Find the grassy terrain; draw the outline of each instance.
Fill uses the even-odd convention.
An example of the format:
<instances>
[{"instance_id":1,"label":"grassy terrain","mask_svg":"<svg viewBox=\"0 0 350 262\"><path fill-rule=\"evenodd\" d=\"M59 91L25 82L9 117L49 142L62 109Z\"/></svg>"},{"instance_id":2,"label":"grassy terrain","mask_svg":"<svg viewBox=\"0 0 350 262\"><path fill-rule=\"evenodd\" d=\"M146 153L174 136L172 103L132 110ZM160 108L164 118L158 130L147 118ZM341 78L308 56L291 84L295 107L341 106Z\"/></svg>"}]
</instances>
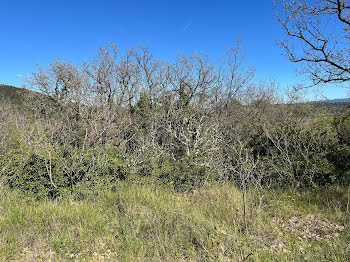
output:
<instances>
[{"instance_id":1,"label":"grassy terrain","mask_svg":"<svg viewBox=\"0 0 350 262\"><path fill-rule=\"evenodd\" d=\"M285 190L271 190L267 192L252 192L247 194L246 217L243 216L242 193L231 185L212 185L190 194L176 193L171 190L131 184L120 184L114 192L101 193L93 198L79 201L70 199L54 201L45 200L35 201L22 198L18 193L1 188L0 207L0 261L350 261L349 201L350 190L333 187L314 190L297 191Z\"/></svg>"}]
</instances>

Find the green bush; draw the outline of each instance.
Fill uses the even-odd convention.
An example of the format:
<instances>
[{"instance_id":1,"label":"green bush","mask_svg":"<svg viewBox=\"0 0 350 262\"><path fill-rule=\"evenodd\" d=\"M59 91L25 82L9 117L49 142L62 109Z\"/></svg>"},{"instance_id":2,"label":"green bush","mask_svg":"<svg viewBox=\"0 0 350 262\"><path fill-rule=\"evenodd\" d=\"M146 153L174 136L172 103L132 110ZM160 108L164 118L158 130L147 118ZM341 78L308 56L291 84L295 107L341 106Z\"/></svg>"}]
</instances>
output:
<instances>
[{"instance_id":1,"label":"green bush","mask_svg":"<svg viewBox=\"0 0 350 262\"><path fill-rule=\"evenodd\" d=\"M215 172L204 166L196 165L194 159L189 156L185 156L178 160L162 159L162 161L159 170L159 174L157 179L163 183L175 188L176 190L183 191L187 191L200 188L207 182L213 181L217 179Z\"/></svg>"},{"instance_id":2,"label":"green bush","mask_svg":"<svg viewBox=\"0 0 350 262\"><path fill-rule=\"evenodd\" d=\"M125 163L116 153L113 149L107 150L105 157L102 162L93 157L96 152L90 151L83 153L77 149L68 153L59 149L55 151L55 154L51 155L51 160L39 155L34 149L27 152L23 149L12 150L0 156L0 160L1 176L5 182L11 188L17 189L26 194L37 198L46 197L54 198L66 194L76 193L89 191L95 191L94 187L101 189L104 188L111 188L112 185L120 180L125 180L129 174L129 169ZM78 162L77 156L83 156ZM49 177L50 171L52 179Z\"/></svg>"},{"instance_id":3,"label":"green bush","mask_svg":"<svg viewBox=\"0 0 350 262\"><path fill-rule=\"evenodd\" d=\"M2 176L7 184L12 188L18 189L26 194L40 198L41 197L46 196L55 197L58 193L58 189L51 183L46 167L44 159L40 158L41 157L34 153L29 153L28 155L22 154L15 154L12 150L9 153L1 157Z\"/></svg>"},{"instance_id":4,"label":"green bush","mask_svg":"<svg viewBox=\"0 0 350 262\"><path fill-rule=\"evenodd\" d=\"M337 145L332 148L328 153L327 157L331 163L335 166L334 176L334 180L342 184L346 184L349 185L350 183L350 146L346 145L342 144L344 145Z\"/></svg>"},{"instance_id":5,"label":"green bush","mask_svg":"<svg viewBox=\"0 0 350 262\"><path fill-rule=\"evenodd\" d=\"M217 177L215 173L207 167L196 164L196 160L200 160L190 156L185 156L178 160L171 158L169 154L165 153L158 158L158 159L147 156L137 168L134 179L149 183L161 184L173 188L178 191L190 191L194 189L202 187L207 182L213 181L217 179Z\"/></svg>"},{"instance_id":6,"label":"green bush","mask_svg":"<svg viewBox=\"0 0 350 262\"><path fill-rule=\"evenodd\" d=\"M329 157L330 150L338 143L336 131L332 126L332 119L328 118L324 118L313 122L311 126L306 123L283 122L266 130L261 126L255 127L254 131L248 138L248 147L259 163L259 169L264 170L265 174L265 181L271 183L282 185L309 186L323 185L335 182L336 180L335 172L336 168L335 163Z\"/></svg>"}]
</instances>

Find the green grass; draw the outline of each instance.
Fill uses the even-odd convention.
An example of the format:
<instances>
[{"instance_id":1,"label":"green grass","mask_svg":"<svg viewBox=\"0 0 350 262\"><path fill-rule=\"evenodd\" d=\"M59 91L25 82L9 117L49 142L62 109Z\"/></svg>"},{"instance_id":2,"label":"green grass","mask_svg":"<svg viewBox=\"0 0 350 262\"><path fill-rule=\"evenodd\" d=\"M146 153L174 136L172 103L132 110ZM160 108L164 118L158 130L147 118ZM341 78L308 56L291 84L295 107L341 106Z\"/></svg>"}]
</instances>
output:
<instances>
[{"instance_id":1,"label":"green grass","mask_svg":"<svg viewBox=\"0 0 350 262\"><path fill-rule=\"evenodd\" d=\"M176 193L169 189L129 184L120 184L114 192L103 192L93 199L76 201L71 199L34 201L23 198L17 193L1 188L0 199L0 261L350 261L349 201L350 190L334 187L311 190L272 190L264 192L250 192L248 196L246 218L242 215L242 193L232 185L212 185L192 193Z\"/></svg>"}]
</instances>

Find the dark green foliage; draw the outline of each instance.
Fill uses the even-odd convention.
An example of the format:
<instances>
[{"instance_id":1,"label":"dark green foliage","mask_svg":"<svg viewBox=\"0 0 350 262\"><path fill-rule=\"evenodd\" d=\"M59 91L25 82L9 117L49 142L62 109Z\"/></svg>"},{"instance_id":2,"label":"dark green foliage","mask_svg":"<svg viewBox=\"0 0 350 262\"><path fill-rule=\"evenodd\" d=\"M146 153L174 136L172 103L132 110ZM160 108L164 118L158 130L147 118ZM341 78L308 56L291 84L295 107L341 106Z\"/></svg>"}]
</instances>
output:
<instances>
[{"instance_id":1,"label":"dark green foliage","mask_svg":"<svg viewBox=\"0 0 350 262\"><path fill-rule=\"evenodd\" d=\"M316 121L310 126L304 123L299 124L297 123L283 122L278 125L267 130L261 126L255 127L253 133L249 136L248 145L259 164L259 168L265 171L264 179L282 185L311 186L328 184L335 181L336 167L334 163L328 154L335 144L337 144L336 133L331 124L332 119L325 118Z\"/></svg>"},{"instance_id":2,"label":"dark green foliage","mask_svg":"<svg viewBox=\"0 0 350 262\"><path fill-rule=\"evenodd\" d=\"M57 193L54 187L50 182L50 180L46 170L45 164L45 160L41 159L38 155L34 154L29 154L26 159L25 156L7 154L9 155L5 158L1 158L3 167L6 163L3 161L8 161L7 165L3 171L3 175L5 175L5 180L11 188L15 188L19 189L24 192L38 197L47 196L52 196Z\"/></svg>"},{"instance_id":3,"label":"dark green foliage","mask_svg":"<svg viewBox=\"0 0 350 262\"><path fill-rule=\"evenodd\" d=\"M20 109L24 109L28 110L28 101L31 101L31 106L35 106L41 102L43 100L46 104L50 99L49 97L37 92L32 91L25 88L18 88L13 86L0 84L0 103L9 103L7 104L13 105Z\"/></svg>"},{"instance_id":4,"label":"dark green foliage","mask_svg":"<svg viewBox=\"0 0 350 262\"><path fill-rule=\"evenodd\" d=\"M215 181L217 177L216 173L206 166L196 164L195 160L199 161L195 157L185 156L180 159L172 159L169 154L164 154L158 158L155 158L151 156L146 156L144 160L136 167L136 171L134 179L138 180L140 179L148 183L153 183L167 186L179 191L189 191L200 188L206 183Z\"/></svg>"},{"instance_id":5,"label":"dark green foliage","mask_svg":"<svg viewBox=\"0 0 350 262\"><path fill-rule=\"evenodd\" d=\"M186 156L176 161L168 159L163 160L160 164L159 171L158 180L180 191L184 190L186 191L191 190L202 187L206 182L212 182L217 178L215 172L211 171L208 167L197 165L195 164L194 159L189 156Z\"/></svg>"},{"instance_id":6,"label":"dark green foliage","mask_svg":"<svg viewBox=\"0 0 350 262\"><path fill-rule=\"evenodd\" d=\"M338 182L344 185L349 185L350 183L350 146L346 145L342 144L344 145L337 145L328 153L327 157L329 160L334 166L334 181Z\"/></svg>"},{"instance_id":7,"label":"dark green foliage","mask_svg":"<svg viewBox=\"0 0 350 262\"><path fill-rule=\"evenodd\" d=\"M110 188L116 183L121 180L125 180L130 173L129 169L123 160L119 158L115 150L110 149L105 156L105 161L99 163L93 159L93 153L89 152L85 153L80 152L81 160L76 159L74 153L77 152L64 153L64 157L59 155L52 156L51 161L33 152L28 153L20 150L10 151L8 153L1 155L0 160L1 176L10 187L10 188L17 189L26 194L37 198L46 197L54 198L66 194L83 194L87 191L92 191L98 188L102 190Z\"/></svg>"},{"instance_id":8,"label":"dark green foliage","mask_svg":"<svg viewBox=\"0 0 350 262\"><path fill-rule=\"evenodd\" d=\"M350 146L350 108L347 109L347 110L341 113L336 114L333 121L333 125L336 130L338 139L340 144L345 144Z\"/></svg>"},{"instance_id":9,"label":"dark green foliage","mask_svg":"<svg viewBox=\"0 0 350 262\"><path fill-rule=\"evenodd\" d=\"M29 92L28 90L15 87L7 85L4 85L0 84L0 100L4 100L12 104L18 105L22 105L25 97Z\"/></svg>"}]
</instances>

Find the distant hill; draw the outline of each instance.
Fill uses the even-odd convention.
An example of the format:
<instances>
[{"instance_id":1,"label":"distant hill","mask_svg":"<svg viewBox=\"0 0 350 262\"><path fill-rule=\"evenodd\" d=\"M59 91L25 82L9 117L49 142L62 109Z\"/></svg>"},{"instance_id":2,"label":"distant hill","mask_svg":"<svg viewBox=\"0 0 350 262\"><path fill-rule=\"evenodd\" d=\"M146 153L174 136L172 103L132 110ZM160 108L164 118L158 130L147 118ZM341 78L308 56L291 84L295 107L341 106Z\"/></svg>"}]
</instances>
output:
<instances>
[{"instance_id":1,"label":"distant hill","mask_svg":"<svg viewBox=\"0 0 350 262\"><path fill-rule=\"evenodd\" d=\"M342 99L338 99L324 100L320 102L331 103L350 103L350 98L340 98Z\"/></svg>"},{"instance_id":2,"label":"distant hill","mask_svg":"<svg viewBox=\"0 0 350 262\"><path fill-rule=\"evenodd\" d=\"M28 103L32 105L34 105L38 103L42 103L43 101L47 101L48 97L38 92L32 91L24 88L20 88L13 86L8 85L0 84L0 103L5 103L17 106L22 109L26 104L28 107Z\"/></svg>"},{"instance_id":3,"label":"distant hill","mask_svg":"<svg viewBox=\"0 0 350 262\"><path fill-rule=\"evenodd\" d=\"M314 101L310 102L313 106L317 112L322 112L323 114L330 115L343 112L349 110L350 106L350 98L341 98L337 99L332 99L328 100Z\"/></svg>"},{"instance_id":4,"label":"distant hill","mask_svg":"<svg viewBox=\"0 0 350 262\"><path fill-rule=\"evenodd\" d=\"M0 84L0 101L4 101L12 104L21 105L23 104L23 99L24 101L25 97L29 95L32 91L22 88L18 88L13 86L8 85Z\"/></svg>"}]
</instances>

